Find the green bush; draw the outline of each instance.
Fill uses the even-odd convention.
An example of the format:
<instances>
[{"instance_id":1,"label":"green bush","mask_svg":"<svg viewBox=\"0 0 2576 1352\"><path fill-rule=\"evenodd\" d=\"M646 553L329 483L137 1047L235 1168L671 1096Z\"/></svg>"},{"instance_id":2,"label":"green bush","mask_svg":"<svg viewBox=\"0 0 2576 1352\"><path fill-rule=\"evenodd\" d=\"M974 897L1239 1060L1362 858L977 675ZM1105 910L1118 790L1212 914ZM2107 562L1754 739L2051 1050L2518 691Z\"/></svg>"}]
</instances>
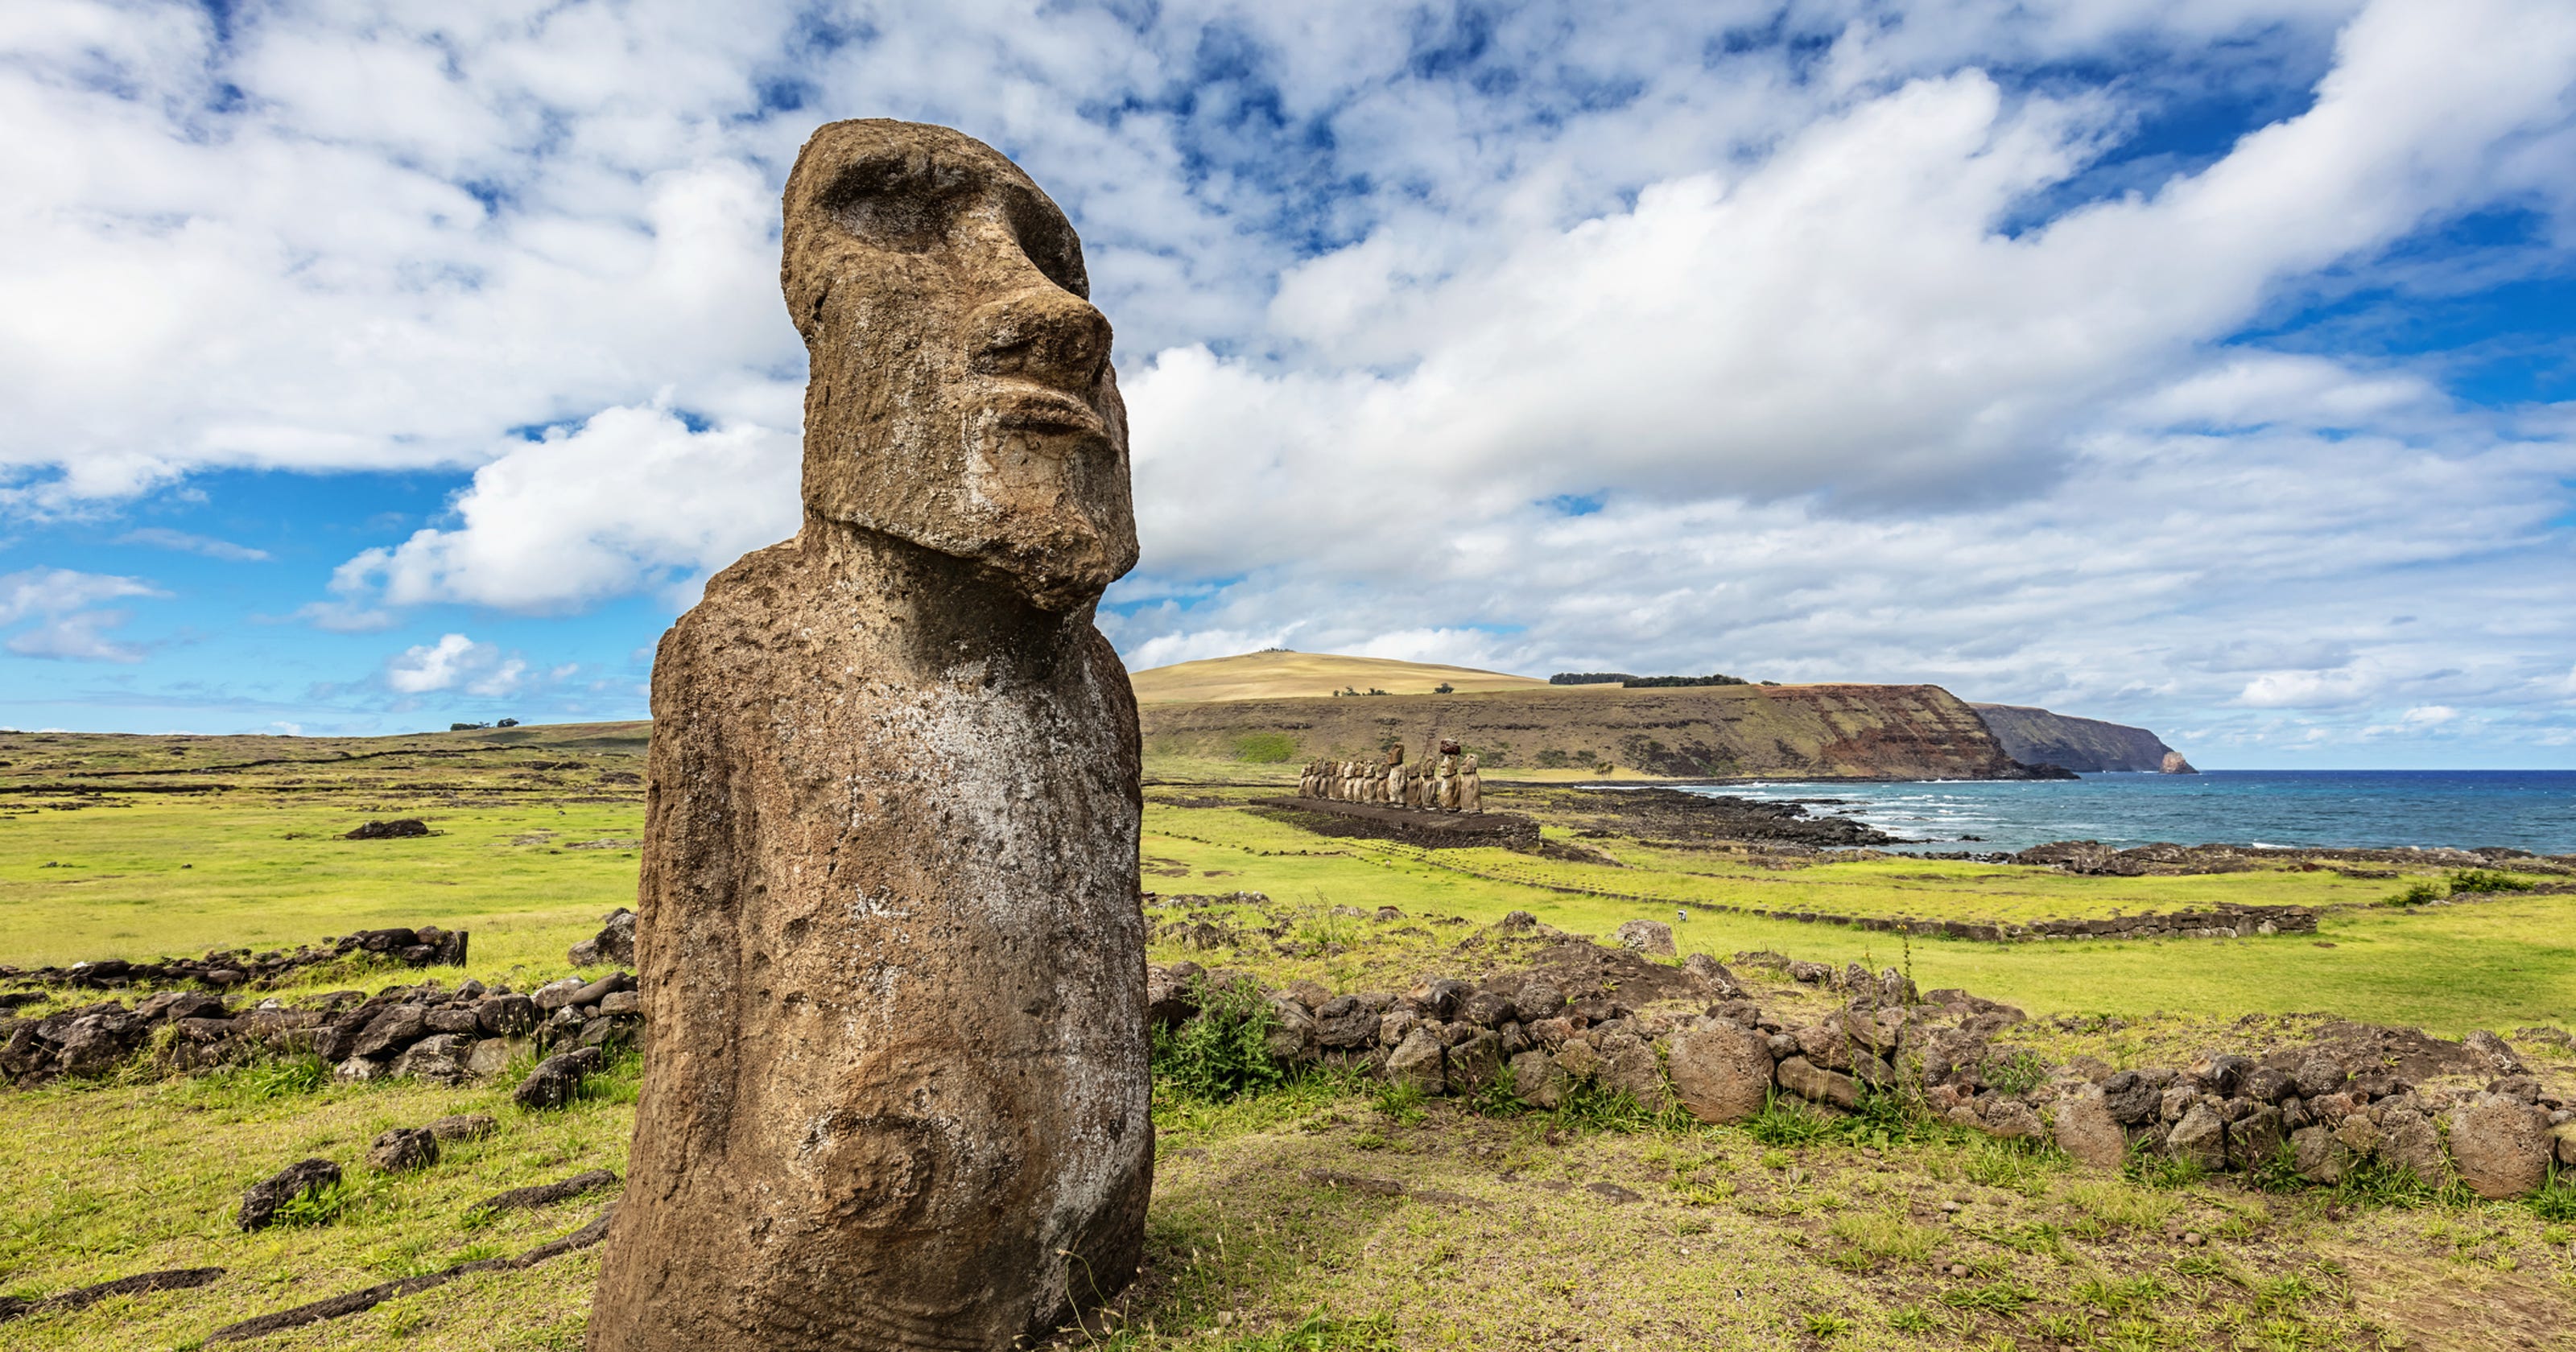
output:
<instances>
[{"instance_id":1,"label":"green bush","mask_svg":"<svg viewBox=\"0 0 2576 1352\"><path fill-rule=\"evenodd\" d=\"M2520 892L2532 890L2534 885L2530 882L2503 872L2473 869L2454 872L2449 877L2449 889L2452 894Z\"/></svg>"},{"instance_id":2,"label":"green bush","mask_svg":"<svg viewBox=\"0 0 2576 1352\"><path fill-rule=\"evenodd\" d=\"M1236 759L1246 762L1258 764L1286 763L1295 754L1295 742L1289 735L1281 733L1250 733L1237 738L1235 744Z\"/></svg>"},{"instance_id":3,"label":"green bush","mask_svg":"<svg viewBox=\"0 0 2576 1352\"><path fill-rule=\"evenodd\" d=\"M1214 989L1201 978L1193 981L1192 991L1202 1011L1199 1016L1173 1028L1155 1030L1151 1046L1151 1067L1158 1088L1186 1100L1207 1103L1226 1103L1242 1094L1274 1087L1286 1080L1286 1070L1268 1052L1268 1037L1281 1023L1263 994L1247 984Z\"/></svg>"},{"instance_id":4,"label":"green bush","mask_svg":"<svg viewBox=\"0 0 2576 1352\"><path fill-rule=\"evenodd\" d=\"M2405 891L2387 899L2387 904L2402 907L2413 907L2443 900L2449 895L2449 890L2443 882L2436 880L2424 880L2414 884Z\"/></svg>"}]
</instances>

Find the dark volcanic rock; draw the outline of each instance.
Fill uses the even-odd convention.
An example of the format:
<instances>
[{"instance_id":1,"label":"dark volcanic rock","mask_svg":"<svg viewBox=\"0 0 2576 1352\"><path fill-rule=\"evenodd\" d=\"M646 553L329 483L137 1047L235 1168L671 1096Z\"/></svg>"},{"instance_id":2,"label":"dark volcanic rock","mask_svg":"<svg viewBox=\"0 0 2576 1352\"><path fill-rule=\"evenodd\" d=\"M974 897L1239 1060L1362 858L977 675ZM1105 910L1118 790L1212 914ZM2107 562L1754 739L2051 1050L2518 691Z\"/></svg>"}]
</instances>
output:
<instances>
[{"instance_id":1,"label":"dark volcanic rock","mask_svg":"<svg viewBox=\"0 0 2576 1352\"><path fill-rule=\"evenodd\" d=\"M430 834L429 829L421 819L395 819L381 822L369 821L344 834L343 839L354 840L371 840L422 837Z\"/></svg>"},{"instance_id":2,"label":"dark volcanic rock","mask_svg":"<svg viewBox=\"0 0 2576 1352\"><path fill-rule=\"evenodd\" d=\"M273 1223L277 1212L288 1202L313 1190L338 1183L342 1176L339 1166L329 1160L312 1158L294 1164L249 1189L244 1195L237 1217L238 1228L248 1231L261 1229Z\"/></svg>"}]
</instances>

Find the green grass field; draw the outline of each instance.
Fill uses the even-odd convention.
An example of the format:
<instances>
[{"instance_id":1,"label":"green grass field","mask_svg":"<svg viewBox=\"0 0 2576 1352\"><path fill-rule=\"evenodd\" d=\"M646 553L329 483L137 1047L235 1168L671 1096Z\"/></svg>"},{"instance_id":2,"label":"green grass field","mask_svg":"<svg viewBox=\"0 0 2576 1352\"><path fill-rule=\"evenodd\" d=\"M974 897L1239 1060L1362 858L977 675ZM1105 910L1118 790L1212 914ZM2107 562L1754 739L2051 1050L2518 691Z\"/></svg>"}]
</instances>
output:
<instances>
[{"instance_id":1,"label":"green grass field","mask_svg":"<svg viewBox=\"0 0 2576 1352\"><path fill-rule=\"evenodd\" d=\"M1726 1129L1570 1114L1488 1116L1323 1078L1220 1105L1158 1097L1160 1157L1145 1276L1119 1307L1127 1323L1066 1345L1182 1352L1475 1347L1618 1349L2497 1349L2550 1346L2576 1323L2576 1209L2309 1193L2264 1196L2221 1183L2152 1188L1944 1128L1839 1136L1794 1115ZM1921 987L1958 986L2046 1015L2118 1014L2126 1027L2028 1025L2041 1051L2166 1064L2262 1033L2267 1015L2309 1010L2458 1032L2576 1022L2576 896L2526 895L2410 910L2372 904L2410 883L2285 870L2175 878L2082 878L2014 866L1670 851L1594 838L1624 869L1483 850L1425 853L1318 835L1249 813L1210 776L1197 789L1153 789L1143 853L1156 923L1194 914L1237 925L1244 947L1153 952L1352 989L1465 971L1480 959L1460 942L1513 909L1581 934L1712 903L1983 920L2286 902L2333 907L2316 936L2159 942L1969 943L1696 910L1676 931L1684 952L1762 951L1909 968ZM193 1346L220 1324L469 1259L516 1253L579 1228L614 1191L485 1223L469 1208L494 1192L624 1163L636 1076L630 1061L564 1115L521 1113L502 1082L448 1090L406 1083L309 1087L271 1066L0 1093L0 1293L33 1297L160 1267L222 1265L216 1284L0 1323L0 1348L150 1350ZM35 765L21 736L0 813L0 962L24 965L303 943L365 926L437 924L474 933L470 967L425 974L529 985L566 970L564 949L633 895L641 815L636 745L417 738L403 756L209 773L220 794L69 793L70 770L153 767L164 739L55 740ZM577 1348L596 1251L469 1279L254 1345L275 1348ZM306 1154L339 1160L351 1181L322 1222L243 1236L230 1221L242 1188ZM374 1132L457 1112L492 1112L501 1128L417 1175L383 1178L358 1162ZM1254 935L1255 910L1170 897L1266 893L1297 955ZM339 840L360 820L420 815L438 834L411 840ZM318 972L302 990L417 979ZM1393 905L1402 922L1335 915ZM1336 1175L1401 1186L1356 1191Z\"/></svg>"}]
</instances>

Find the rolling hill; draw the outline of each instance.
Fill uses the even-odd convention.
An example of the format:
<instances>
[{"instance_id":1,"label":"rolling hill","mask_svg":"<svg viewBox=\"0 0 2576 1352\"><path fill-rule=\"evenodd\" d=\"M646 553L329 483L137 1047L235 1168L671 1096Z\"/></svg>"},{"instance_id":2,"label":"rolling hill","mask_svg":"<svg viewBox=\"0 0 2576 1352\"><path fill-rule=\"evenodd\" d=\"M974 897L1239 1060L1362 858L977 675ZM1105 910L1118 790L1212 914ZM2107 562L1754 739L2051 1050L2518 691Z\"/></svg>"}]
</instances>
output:
<instances>
[{"instance_id":1,"label":"rolling hill","mask_svg":"<svg viewBox=\"0 0 2576 1352\"><path fill-rule=\"evenodd\" d=\"M1184 703L1330 695L1347 687L1364 692L1374 688L1390 695L1430 695L1444 682L1460 693L1515 689L1564 690L1541 679L1461 667L1372 658L1275 650L1163 666L1134 673L1131 678L1139 704Z\"/></svg>"}]
</instances>

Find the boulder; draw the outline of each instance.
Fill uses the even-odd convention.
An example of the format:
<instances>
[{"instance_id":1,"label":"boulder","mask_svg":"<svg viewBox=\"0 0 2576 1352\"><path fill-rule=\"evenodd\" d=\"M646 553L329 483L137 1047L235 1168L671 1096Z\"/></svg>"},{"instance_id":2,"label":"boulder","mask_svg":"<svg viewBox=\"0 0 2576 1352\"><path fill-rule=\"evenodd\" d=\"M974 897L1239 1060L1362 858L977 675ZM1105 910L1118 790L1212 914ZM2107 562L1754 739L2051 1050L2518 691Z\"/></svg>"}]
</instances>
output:
<instances>
[{"instance_id":1,"label":"boulder","mask_svg":"<svg viewBox=\"0 0 2576 1352\"><path fill-rule=\"evenodd\" d=\"M2105 1091L2095 1087L2057 1104L2053 1132L2057 1145L2078 1163L2101 1169L2120 1169L2127 1159L2127 1140L2121 1124L2111 1112Z\"/></svg>"},{"instance_id":2,"label":"boulder","mask_svg":"<svg viewBox=\"0 0 2576 1352\"><path fill-rule=\"evenodd\" d=\"M513 1037L533 1031L539 1020L539 1010L528 996L517 994L505 994L484 999L476 1004L475 1010L478 1027L483 1034L496 1037Z\"/></svg>"},{"instance_id":3,"label":"boulder","mask_svg":"<svg viewBox=\"0 0 2576 1352\"><path fill-rule=\"evenodd\" d=\"M1760 1113L1776 1069L1764 1037L1725 1022L1705 1020L1673 1036L1667 1047L1666 1065L1675 1098L1698 1120L1713 1124L1741 1121Z\"/></svg>"},{"instance_id":4,"label":"boulder","mask_svg":"<svg viewBox=\"0 0 2576 1352\"><path fill-rule=\"evenodd\" d=\"M1613 931L1613 940L1622 947L1650 956L1671 956L1677 953L1670 926L1659 921L1638 919L1624 922Z\"/></svg>"},{"instance_id":5,"label":"boulder","mask_svg":"<svg viewBox=\"0 0 2576 1352\"><path fill-rule=\"evenodd\" d=\"M2550 1134L2554 1147L2557 1164L2564 1169L2576 1170L2576 1120L2551 1126Z\"/></svg>"},{"instance_id":6,"label":"boulder","mask_svg":"<svg viewBox=\"0 0 2576 1352\"><path fill-rule=\"evenodd\" d=\"M1410 1010L1398 1009L1387 1012L1379 1017L1377 1041L1380 1046L1390 1049L1400 1046L1422 1022L1419 1016Z\"/></svg>"},{"instance_id":7,"label":"boulder","mask_svg":"<svg viewBox=\"0 0 2576 1352\"><path fill-rule=\"evenodd\" d=\"M620 906L603 918L603 927L599 933L574 945L567 955L576 968L603 965L630 967L635 963L635 912Z\"/></svg>"},{"instance_id":8,"label":"boulder","mask_svg":"<svg viewBox=\"0 0 2576 1352\"><path fill-rule=\"evenodd\" d=\"M1275 1021L1266 1038L1267 1050L1272 1059L1283 1064L1301 1064L1314 1060L1318 1050L1317 1023L1305 1006L1292 999L1274 998L1268 1002Z\"/></svg>"},{"instance_id":9,"label":"boulder","mask_svg":"<svg viewBox=\"0 0 2576 1352\"><path fill-rule=\"evenodd\" d=\"M347 1082L362 1083L384 1078L388 1075L388 1062L353 1055L340 1062L334 1067L333 1074L336 1079Z\"/></svg>"},{"instance_id":10,"label":"boulder","mask_svg":"<svg viewBox=\"0 0 2576 1352\"><path fill-rule=\"evenodd\" d=\"M533 1050L533 1040L525 1037L497 1038L477 1040L468 1056L466 1066L468 1073L476 1077L488 1077L504 1073L518 1057Z\"/></svg>"},{"instance_id":11,"label":"boulder","mask_svg":"<svg viewBox=\"0 0 2576 1352\"><path fill-rule=\"evenodd\" d=\"M488 1114L452 1114L435 1120L422 1127L441 1143L478 1139L489 1135L497 1129L496 1119Z\"/></svg>"},{"instance_id":12,"label":"boulder","mask_svg":"<svg viewBox=\"0 0 2576 1352\"><path fill-rule=\"evenodd\" d=\"M2295 1075L2295 1090L2299 1097L2312 1102L2320 1097L2337 1092L2344 1084L2348 1077L2341 1066L2322 1057L2310 1057L2300 1063Z\"/></svg>"},{"instance_id":13,"label":"boulder","mask_svg":"<svg viewBox=\"0 0 2576 1352\"><path fill-rule=\"evenodd\" d=\"M2553 1148L2546 1112L2504 1095L2482 1094L2450 1113L2448 1138L2451 1160L2462 1182L2482 1197L2493 1199L2517 1197L2537 1189L2546 1178Z\"/></svg>"},{"instance_id":14,"label":"boulder","mask_svg":"<svg viewBox=\"0 0 2576 1352\"><path fill-rule=\"evenodd\" d=\"M342 1176L339 1166L327 1159L310 1158L292 1165L246 1190L237 1215L237 1226L244 1231L260 1230L274 1223L278 1211L288 1202L316 1189L338 1184Z\"/></svg>"},{"instance_id":15,"label":"boulder","mask_svg":"<svg viewBox=\"0 0 2576 1352\"><path fill-rule=\"evenodd\" d=\"M431 833L425 822L419 819L395 819L386 821L368 821L345 833L341 838L349 840L374 840L425 837Z\"/></svg>"},{"instance_id":16,"label":"boulder","mask_svg":"<svg viewBox=\"0 0 2576 1352\"><path fill-rule=\"evenodd\" d=\"M1472 1094L1492 1084L1498 1076L1503 1063L1499 1039L1495 1033L1479 1029L1465 1040L1446 1049L1446 1076L1451 1092Z\"/></svg>"},{"instance_id":17,"label":"boulder","mask_svg":"<svg viewBox=\"0 0 2576 1352\"><path fill-rule=\"evenodd\" d=\"M1708 998L1721 1001L1742 998L1744 992L1739 982L1725 966L1709 955L1702 953L1694 953L1685 958L1684 969L1699 980L1707 990Z\"/></svg>"},{"instance_id":18,"label":"boulder","mask_svg":"<svg viewBox=\"0 0 2576 1352\"><path fill-rule=\"evenodd\" d=\"M372 1059L386 1058L429 1034L425 1008L414 1004L398 1004L386 1009L370 1022L351 1047L350 1055Z\"/></svg>"},{"instance_id":19,"label":"boulder","mask_svg":"<svg viewBox=\"0 0 2576 1352\"><path fill-rule=\"evenodd\" d=\"M2251 1169L2270 1162L2276 1158L2287 1141L2287 1131L2282 1114L2278 1108L2268 1103L2255 1107L2240 1118L2229 1123L2228 1129L2230 1154L2237 1167Z\"/></svg>"},{"instance_id":20,"label":"boulder","mask_svg":"<svg viewBox=\"0 0 2576 1352\"><path fill-rule=\"evenodd\" d=\"M1595 1077L1605 1088L1624 1093L1649 1110L1659 1109L1666 1100L1665 1081L1660 1061L1654 1048L1631 1034L1614 1034L1602 1039L1598 1046L1603 1061Z\"/></svg>"},{"instance_id":21,"label":"boulder","mask_svg":"<svg viewBox=\"0 0 2576 1352\"><path fill-rule=\"evenodd\" d=\"M1568 1038L1553 1054L1556 1063L1562 1072L1575 1081L1590 1081L1597 1077L1602 1067L1602 1059L1599 1053L1590 1043L1578 1038Z\"/></svg>"},{"instance_id":22,"label":"boulder","mask_svg":"<svg viewBox=\"0 0 2576 1352\"><path fill-rule=\"evenodd\" d=\"M2167 1153L2176 1159L2189 1162L2208 1172L2219 1172L2227 1167L2226 1125L2219 1115L2207 1105L2195 1102L2175 1124L2166 1141Z\"/></svg>"},{"instance_id":23,"label":"boulder","mask_svg":"<svg viewBox=\"0 0 2576 1352\"><path fill-rule=\"evenodd\" d=\"M641 1014L642 1005L640 993L632 990L610 992L599 1001L598 1010L601 1015L611 1017L637 1016Z\"/></svg>"},{"instance_id":24,"label":"boulder","mask_svg":"<svg viewBox=\"0 0 2576 1352\"><path fill-rule=\"evenodd\" d=\"M584 1047L549 1057L538 1065L513 1093L514 1101L523 1108L538 1111L563 1108L574 1100L584 1079L604 1062L605 1056L596 1048Z\"/></svg>"},{"instance_id":25,"label":"boulder","mask_svg":"<svg viewBox=\"0 0 2576 1352\"><path fill-rule=\"evenodd\" d=\"M1857 1107L1859 1086L1850 1076L1818 1067L1802 1056L1792 1056L1778 1063L1775 1076L1781 1087L1809 1101L1849 1110Z\"/></svg>"},{"instance_id":26,"label":"boulder","mask_svg":"<svg viewBox=\"0 0 2576 1352\"><path fill-rule=\"evenodd\" d=\"M1491 991L1482 991L1470 996L1460 1004L1457 1017L1462 1021L1487 1029L1496 1029L1506 1022L1517 1021L1517 1011L1514 1001L1508 997Z\"/></svg>"},{"instance_id":27,"label":"boulder","mask_svg":"<svg viewBox=\"0 0 2576 1352\"><path fill-rule=\"evenodd\" d=\"M473 1035L480 1031L479 1015L472 1006L443 1005L426 1009L423 1020L430 1032L440 1034L460 1034Z\"/></svg>"},{"instance_id":28,"label":"boulder","mask_svg":"<svg viewBox=\"0 0 2576 1352\"><path fill-rule=\"evenodd\" d=\"M2377 1107L2374 1114L2382 1136L2380 1154L2390 1165L2404 1168L2428 1185L2440 1187L2450 1180L2450 1164L2437 1127L2431 1117L2415 1109L2388 1104Z\"/></svg>"},{"instance_id":29,"label":"boulder","mask_svg":"<svg viewBox=\"0 0 2576 1352\"><path fill-rule=\"evenodd\" d=\"M388 1071L392 1076L414 1078L435 1084L451 1085L460 1083L469 1076L469 1058L475 1040L458 1034L435 1034L411 1045L395 1058Z\"/></svg>"},{"instance_id":30,"label":"boulder","mask_svg":"<svg viewBox=\"0 0 2576 1352\"><path fill-rule=\"evenodd\" d=\"M1975 1101L1975 1109L1980 1127L1992 1136L2008 1140L2036 1140L2045 1138L2050 1132L2028 1104L2016 1097L2002 1094L1991 1094Z\"/></svg>"},{"instance_id":31,"label":"boulder","mask_svg":"<svg viewBox=\"0 0 2576 1352\"><path fill-rule=\"evenodd\" d=\"M1385 1073L1390 1082L1413 1085L1429 1096L1448 1092L1445 1065L1446 1049L1438 1037L1427 1027L1415 1027L1388 1056Z\"/></svg>"},{"instance_id":32,"label":"boulder","mask_svg":"<svg viewBox=\"0 0 2576 1352\"><path fill-rule=\"evenodd\" d=\"M2494 1076L2521 1076L2527 1074L2527 1069L2513 1050L2503 1039L2491 1031L2481 1029L2470 1032L2463 1040L2462 1046L2486 1065Z\"/></svg>"},{"instance_id":33,"label":"boulder","mask_svg":"<svg viewBox=\"0 0 2576 1352\"><path fill-rule=\"evenodd\" d=\"M371 1143L367 1155L368 1164L378 1172L391 1173L411 1172L433 1165L439 1157L439 1140L425 1128L395 1128L379 1134Z\"/></svg>"},{"instance_id":34,"label":"boulder","mask_svg":"<svg viewBox=\"0 0 2576 1352\"><path fill-rule=\"evenodd\" d=\"M1549 1054L1533 1049L1514 1056L1509 1063L1515 1095L1525 1102L1543 1110L1552 1110L1560 1106L1570 1082Z\"/></svg>"},{"instance_id":35,"label":"boulder","mask_svg":"<svg viewBox=\"0 0 2576 1352\"><path fill-rule=\"evenodd\" d=\"M1196 983L1204 979L1206 971L1199 964L1185 961L1166 967L1149 968L1147 983L1147 1015L1150 1026L1162 1029L1173 1028L1197 1016L1200 1010Z\"/></svg>"},{"instance_id":36,"label":"boulder","mask_svg":"<svg viewBox=\"0 0 2576 1352\"><path fill-rule=\"evenodd\" d=\"M1342 996L1325 1001L1315 1014L1317 1045L1326 1050L1347 1050L1367 1047L1375 1041L1380 1017L1353 996Z\"/></svg>"},{"instance_id":37,"label":"boulder","mask_svg":"<svg viewBox=\"0 0 2576 1352\"><path fill-rule=\"evenodd\" d=\"M2356 1161L2353 1153L2337 1139L2330 1128L2320 1125L2298 1129L2291 1133L2294 1167L2301 1176L2320 1184L2330 1185L2340 1182Z\"/></svg>"},{"instance_id":38,"label":"boulder","mask_svg":"<svg viewBox=\"0 0 2576 1352\"><path fill-rule=\"evenodd\" d=\"M577 997L592 984L578 977L565 977L538 987L531 996L536 1009L547 1016L576 1003Z\"/></svg>"},{"instance_id":39,"label":"boulder","mask_svg":"<svg viewBox=\"0 0 2576 1352\"><path fill-rule=\"evenodd\" d=\"M1567 1003L1567 996L1555 983L1539 978L1534 978L1522 984L1513 1001L1520 1020L1526 1024L1554 1018L1563 1011Z\"/></svg>"}]
</instances>

